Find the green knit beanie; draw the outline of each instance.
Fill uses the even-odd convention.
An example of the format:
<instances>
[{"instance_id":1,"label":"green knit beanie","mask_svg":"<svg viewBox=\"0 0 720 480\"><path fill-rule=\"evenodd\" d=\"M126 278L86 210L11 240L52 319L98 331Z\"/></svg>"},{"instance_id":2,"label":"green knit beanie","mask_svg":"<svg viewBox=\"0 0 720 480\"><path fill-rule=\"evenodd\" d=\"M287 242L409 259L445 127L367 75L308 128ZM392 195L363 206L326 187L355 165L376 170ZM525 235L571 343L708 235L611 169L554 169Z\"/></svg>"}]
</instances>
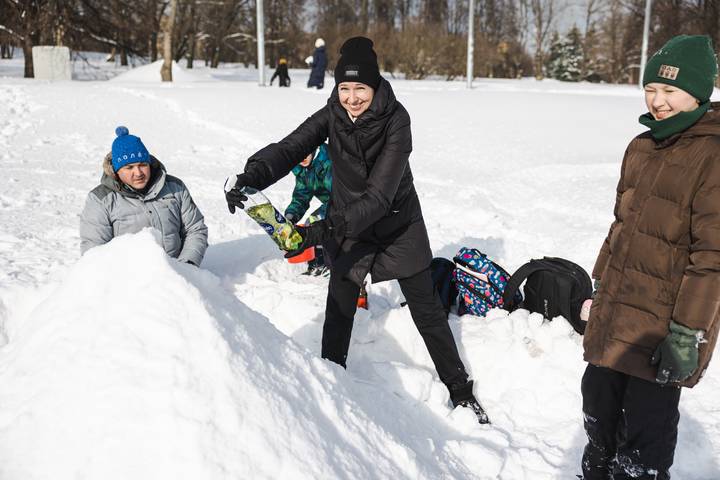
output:
<instances>
[{"instance_id":1,"label":"green knit beanie","mask_svg":"<svg viewBox=\"0 0 720 480\"><path fill-rule=\"evenodd\" d=\"M663 47L650 58L643 73L643 86L654 82L672 85L684 90L703 103L708 101L713 91L714 84L718 71L717 60L709 37L702 35L679 35L669 40Z\"/></svg>"}]
</instances>

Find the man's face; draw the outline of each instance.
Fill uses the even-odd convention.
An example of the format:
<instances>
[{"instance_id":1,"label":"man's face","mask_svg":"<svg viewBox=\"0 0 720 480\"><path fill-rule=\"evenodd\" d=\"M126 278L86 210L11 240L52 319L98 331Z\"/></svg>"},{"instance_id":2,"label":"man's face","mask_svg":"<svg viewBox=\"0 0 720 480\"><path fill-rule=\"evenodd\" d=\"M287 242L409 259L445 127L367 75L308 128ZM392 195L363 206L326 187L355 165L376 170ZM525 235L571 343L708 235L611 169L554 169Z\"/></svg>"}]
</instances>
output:
<instances>
[{"instance_id":1,"label":"man's face","mask_svg":"<svg viewBox=\"0 0 720 480\"><path fill-rule=\"evenodd\" d=\"M374 90L369 86L365 84L357 82L343 82L338 85L339 100L342 106L352 117L356 118L366 111L371 104L374 94Z\"/></svg>"},{"instance_id":2,"label":"man's face","mask_svg":"<svg viewBox=\"0 0 720 480\"><path fill-rule=\"evenodd\" d=\"M691 111L696 109L699 105L698 101L691 95L685 91L677 87L671 85L654 82L648 84L644 87L646 104L649 111L655 120L663 120L684 111Z\"/></svg>"},{"instance_id":3,"label":"man's face","mask_svg":"<svg viewBox=\"0 0 720 480\"><path fill-rule=\"evenodd\" d=\"M117 171L117 175L121 181L136 190L142 190L148 184L150 177L150 165L147 163L134 163L132 164L128 164Z\"/></svg>"}]
</instances>

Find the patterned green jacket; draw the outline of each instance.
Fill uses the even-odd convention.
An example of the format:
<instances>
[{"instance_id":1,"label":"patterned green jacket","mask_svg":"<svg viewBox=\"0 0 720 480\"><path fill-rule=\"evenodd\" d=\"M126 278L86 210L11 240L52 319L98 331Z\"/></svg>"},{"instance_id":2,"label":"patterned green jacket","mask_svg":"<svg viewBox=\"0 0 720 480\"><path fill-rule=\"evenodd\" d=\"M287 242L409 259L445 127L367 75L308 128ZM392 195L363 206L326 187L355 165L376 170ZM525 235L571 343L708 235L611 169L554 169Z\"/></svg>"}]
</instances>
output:
<instances>
[{"instance_id":1,"label":"patterned green jacket","mask_svg":"<svg viewBox=\"0 0 720 480\"><path fill-rule=\"evenodd\" d=\"M317 197L323 204L311 215L320 218L325 218L327 203L329 199L332 186L332 172L331 163L327 151L326 144L323 143L318 149L316 156L308 167L303 167L299 164L291 171L296 177L296 183L291 202L285 211L285 215L291 214L295 222L299 221L307 211L313 197Z\"/></svg>"}]
</instances>

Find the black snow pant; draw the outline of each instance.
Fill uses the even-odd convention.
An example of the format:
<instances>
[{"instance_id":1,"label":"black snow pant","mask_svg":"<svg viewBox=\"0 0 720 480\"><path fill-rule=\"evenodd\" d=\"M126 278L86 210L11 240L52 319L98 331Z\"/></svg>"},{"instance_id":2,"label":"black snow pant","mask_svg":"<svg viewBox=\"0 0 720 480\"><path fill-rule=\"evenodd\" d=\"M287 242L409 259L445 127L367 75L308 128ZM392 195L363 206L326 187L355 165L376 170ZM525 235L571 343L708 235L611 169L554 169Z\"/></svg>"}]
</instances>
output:
<instances>
[{"instance_id":1,"label":"black snow pant","mask_svg":"<svg viewBox=\"0 0 720 480\"><path fill-rule=\"evenodd\" d=\"M447 386L467 383L468 376L461 359L443 307L439 297L433 286L429 268L411 277L398 280L412 317L419 332L424 341L441 380ZM345 367L360 287L352 281L343 279L331 272L322 341L322 357L330 360Z\"/></svg>"},{"instance_id":2,"label":"black snow pant","mask_svg":"<svg viewBox=\"0 0 720 480\"><path fill-rule=\"evenodd\" d=\"M581 388L583 400L584 425L588 441L583 453L582 468L584 480L670 480L669 470L673 462L677 438L679 415L678 407L681 391L680 387L664 386L606 368L588 364L582 380Z\"/></svg>"}]
</instances>

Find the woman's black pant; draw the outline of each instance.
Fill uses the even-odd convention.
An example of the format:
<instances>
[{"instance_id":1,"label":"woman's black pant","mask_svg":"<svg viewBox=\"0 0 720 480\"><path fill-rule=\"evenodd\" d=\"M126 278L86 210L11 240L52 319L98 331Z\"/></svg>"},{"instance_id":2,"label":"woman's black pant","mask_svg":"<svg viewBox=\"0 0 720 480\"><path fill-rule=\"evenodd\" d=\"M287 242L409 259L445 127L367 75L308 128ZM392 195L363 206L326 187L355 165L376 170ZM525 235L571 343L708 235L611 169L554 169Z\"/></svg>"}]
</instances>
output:
<instances>
[{"instance_id":1,"label":"woman's black pant","mask_svg":"<svg viewBox=\"0 0 720 480\"><path fill-rule=\"evenodd\" d=\"M584 425L588 439L583 455L582 466L584 480L623 480L627 479L648 480L666 480L670 478L669 469L673 462L678 430L679 414L678 407L681 389L675 386L664 386L622 373L611 369L588 364L582 382Z\"/></svg>"},{"instance_id":2,"label":"woman's black pant","mask_svg":"<svg viewBox=\"0 0 720 480\"><path fill-rule=\"evenodd\" d=\"M411 277L398 280L412 317L433 361L440 378L447 386L466 383L468 377L458 351L439 297L433 286L429 268ZM322 357L328 359L345 367L360 287L356 284L331 273L330 279L322 341Z\"/></svg>"}]
</instances>

